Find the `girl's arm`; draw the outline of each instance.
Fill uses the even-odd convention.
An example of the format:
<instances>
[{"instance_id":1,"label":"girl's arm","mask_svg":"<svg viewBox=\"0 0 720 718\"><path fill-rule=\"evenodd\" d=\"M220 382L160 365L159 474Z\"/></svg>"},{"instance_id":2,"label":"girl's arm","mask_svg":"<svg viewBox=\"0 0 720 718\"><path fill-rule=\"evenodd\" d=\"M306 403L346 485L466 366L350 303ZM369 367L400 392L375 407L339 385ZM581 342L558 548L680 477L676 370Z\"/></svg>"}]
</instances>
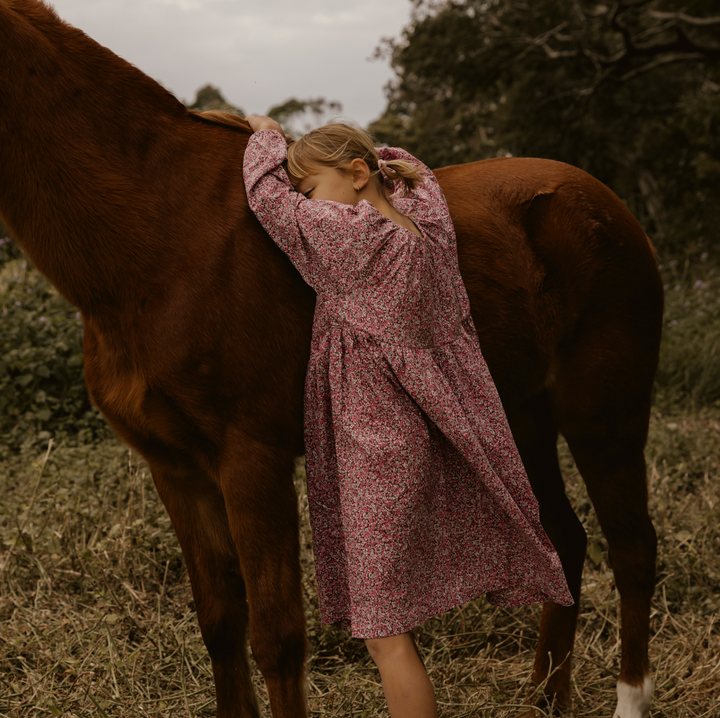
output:
<instances>
[{"instance_id":1,"label":"girl's arm","mask_svg":"<svg viewBox=\"0 0 720 718\"><path fill-rule=\"evenodd\" d=\"M318 292L332 288L337 289L361 279L370 268L372 258L380 245L387 239L387 219L365 201L355 207L328 201L309 200L295 190L282 166L287 157L287 143L279 132L272 130L260 130L251 136L244 156L243 171L249 205L268 234L288 256L307 282Z\"/></svg>"}]
</instances>

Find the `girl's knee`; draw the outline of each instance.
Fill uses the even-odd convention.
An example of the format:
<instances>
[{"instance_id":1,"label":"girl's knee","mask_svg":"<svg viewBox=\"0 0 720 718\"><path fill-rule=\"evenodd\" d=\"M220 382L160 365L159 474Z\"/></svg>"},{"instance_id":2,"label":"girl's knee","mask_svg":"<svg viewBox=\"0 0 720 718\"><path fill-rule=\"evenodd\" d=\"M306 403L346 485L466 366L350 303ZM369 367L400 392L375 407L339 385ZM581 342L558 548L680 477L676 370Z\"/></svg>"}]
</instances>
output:
<instances>
[{"instance_id":1,"label":"girl's knee","mask_svg":"<svg viewBox=\"0 0 720 718\"><path fill-rule=\"evenodd\" d=\"M409 632L395 636L364 639L369 652L374 662L379 666L383 663L391 660L400 659L410 654L415 653L415 648L412 636Z\"/></svg>"},{"instance_id":2,"label":"girl's knee","mask_svg":"<svg viewBox=\"0 0 720 718\"><path fill-rule=\"evenodd\" d=\"M376 664L381 657L383 649L383 638L377 639L365 639L365 644L371 657Z\"/></svg>"}]
</instances>

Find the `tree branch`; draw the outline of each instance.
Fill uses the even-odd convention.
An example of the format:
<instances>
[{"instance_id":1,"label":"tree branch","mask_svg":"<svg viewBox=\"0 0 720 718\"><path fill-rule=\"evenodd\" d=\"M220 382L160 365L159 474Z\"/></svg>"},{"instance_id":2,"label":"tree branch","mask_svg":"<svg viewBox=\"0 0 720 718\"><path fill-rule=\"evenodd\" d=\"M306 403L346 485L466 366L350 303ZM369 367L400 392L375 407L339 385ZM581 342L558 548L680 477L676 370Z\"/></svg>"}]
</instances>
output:
<instances>
[{"instance_id":1,"label":"tree branch","mask_svg":"<svg viewBox=\"0 0 720 718\"><path fill-rule=\"evenodd\" d=\"M676 38L668 42L652 42L641 44L635 44L631 45L631 54L635 56L642 56L646 57L669 53L685 53L694 54L699 53L707 57L714 59L720 56L720 45L707 45L698 43L690 39L680 27L675 27Z\"/></svg>"},{"instance_id":2,"label":"tree branch","mask_svg":"<svg viewBox=\"0 0 720 718\"><path fill-rule=\"evenodd\" d=\"M580 88L576 87L566 93L581 99L590 97L603 85L609 81L626 82L660 67L680 62L715 61L720 60L720 44L687 36L683 26L710 26L720 22L720 18L695 18L680 12L662 12L650 10L646 7L652 0L615 0L605 16L609 26L621 36L621 47L612 56L604 56L585 47L557 50L555 40L565 40L559 36L570 23L564 22L536 37L527 37L523 39L524 48L512 61L521 60L536 49L541 49L549 60L560 60L564 58L586 56L595 68L595 76L590 83ZM628 22L637 12L658 21L653 25L633 34L634 23ZM488 13L489 22L509 38L514 30L505 26L500 18ZM588 20L576 2L576 9L583 21Z\"/></svg>"},{"instance_id":3,"label":"tree branch","mask_svg":"<svg viewBox=\"0 0 720 718\"><path fill-rule=\"evenodd\" d=\"M646 30L637 37L633 38L628 27L622 21L621 16L624 10L630 9L630 2L616 1L610 13L609 23L612 28L621 34L624 48L611 57L597 57L604 67L627 65L634 57L656 57L670 53L691 55L696 60L699 53L703 58L715 60L720 58L720 45L698 42L688 36L677 21L689 17L681 13L664 13L647 10L648 14L666 23ZM675 36L672 40L641 43L637 42L638 38L660 33L671 30ZM689 18L696 20L710 20L707 25L720 22L720 18ZM642 4L643 0L636 4Z\"/></svg>"},{"instance_id":4,"label":"tree branch","mask_svg":"<svg viewBox=\"0 0 720 718\"><path fill-rule=\"evenodd\" d=\"M566 57L576 57L580 54L579 51L575 50L560 51L556 50L546 43L540 45L545 52L549 59L556 59Z\"/></svg>"},{"instance_id":5,"label":"tree branch","mask_svg":"<svg viewBox=\"0 0 720 718\"><path fill-rule=\"evenodd\" d=\"M622 2L616 1L611 12L610 21L610 27L621 33L625 48L625 53L627 53L632 45L632 40L628 29L620 20Z\"/></svg>"},{"instance_id":6,"label":"tree branch","mask_svg":"<svg viewBox=\"0 0 720 718\"><path fill-rule=\"evenodd\" d=\"M694 54L688 53L681 53L683 54L668 55L656 59L651 62L624 74L618 79L622 82L632 79L640 75L651 71L657 67L678 62L704 59L705 55L698 53Z\"/></svg>"},{"instance_id":7,"label":"tree branch","mask_svg":"<svg viewBox=\"0 0 720 718\"><path fill-rule=\"evenodd\" d=\"M688 24L699 26L707 26L716 24L720 24L720 16L703 18L690 16L682 12L667 12L648 10L648 15L656 19L663 20L679 20Z\"/></svg>"}]
</instances>

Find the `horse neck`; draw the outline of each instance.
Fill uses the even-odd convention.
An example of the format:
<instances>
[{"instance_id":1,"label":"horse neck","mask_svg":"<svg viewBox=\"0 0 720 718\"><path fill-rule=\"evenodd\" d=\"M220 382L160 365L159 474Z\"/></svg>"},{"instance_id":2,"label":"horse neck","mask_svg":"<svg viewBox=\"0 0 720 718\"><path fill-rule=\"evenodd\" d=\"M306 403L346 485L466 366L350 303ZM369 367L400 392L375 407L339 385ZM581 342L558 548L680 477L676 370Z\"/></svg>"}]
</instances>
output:
<instances>
[{"instance_id":1,"label":"horse neck","mask_svg":"<svg viewBox=\"0 0 720 718\"><path fill-rule=\"evenodd\" d=\"M45 4L32 0L0 0L0 214L32 261L68 299L88 314L131 298L139 291L162 283L163 276L174 271L176 262L187 259L186 233L172 230L187 213L187 197L193 194L192 180L198 130L204 129L175 98L141 72L62 21Z\"/></svg>"}]
</instances>

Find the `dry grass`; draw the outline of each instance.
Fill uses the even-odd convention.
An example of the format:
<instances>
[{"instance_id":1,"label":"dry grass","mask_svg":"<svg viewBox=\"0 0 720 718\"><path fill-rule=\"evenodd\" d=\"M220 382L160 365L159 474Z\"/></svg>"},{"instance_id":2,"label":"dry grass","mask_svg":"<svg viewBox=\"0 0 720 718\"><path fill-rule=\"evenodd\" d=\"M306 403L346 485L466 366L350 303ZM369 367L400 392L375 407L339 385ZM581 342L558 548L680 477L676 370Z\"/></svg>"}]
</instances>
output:
<instances>
[{"instance_id":1,"label":"dry grass","mask_svg":"<svg viewBox=\"0 0 720 718\"><path fill-rule=\"evenodd\" d=\"M42 467L43 455L10 457L0 467L0 716L31 718L38 716L214 716L214 699L210 666L195 619L192 600L179 548L144 464L113 440L90 447L57 446ZM720 613L720 409L691 414L654 415L648 452L651 507L660 539L659 580L652 615L652 662L656 683L655 718L720 716L720 633L717 626ZM442 716L512 716L523 703L527 691L540 609L502 610L480 600L425 623L417 635L437 692ZM614 684L619 662L618 600L606 559L605 544L586 495L565 449L561 447L569 494L587 529L590 543L574 663L574 716L611 716L615 701ZM318 618L302 471L299 464L297 482L303 519L302 536L309 637L309 699L312 716L387 716L377 675L362 644L334 628L321 625ZM255 681L261 701L267 703L262 680L257 671Z\"/></svg>"}]
</instances>

